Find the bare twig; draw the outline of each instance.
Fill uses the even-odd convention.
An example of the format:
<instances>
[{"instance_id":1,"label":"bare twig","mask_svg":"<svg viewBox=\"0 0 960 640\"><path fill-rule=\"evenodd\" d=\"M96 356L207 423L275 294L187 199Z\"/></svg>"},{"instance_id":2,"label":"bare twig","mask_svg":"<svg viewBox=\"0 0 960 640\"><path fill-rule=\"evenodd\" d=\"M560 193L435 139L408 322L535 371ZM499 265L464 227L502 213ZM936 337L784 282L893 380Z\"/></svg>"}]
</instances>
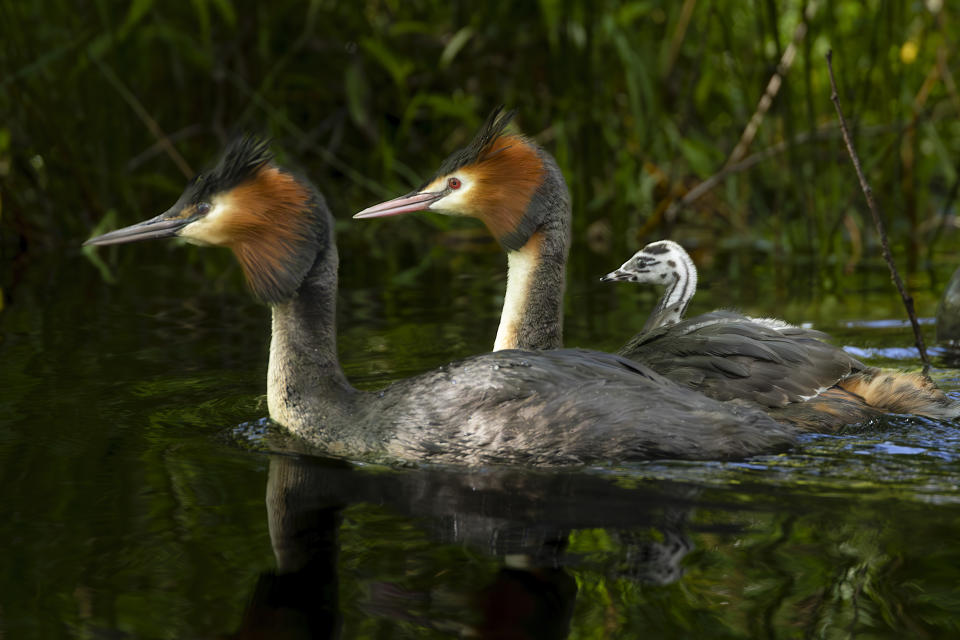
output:
<instances>
[{"instance_id":1,"label":"bare twig","mask_svg":"<svg viewBox=\"0 0 960 640\"><path fill-rule=\"evenodd\" d=\"M681 10L679 19L670 43L668 56L664 71L664 77L669 76L671 73L691 19L696 2L696 0L685 0Z\"/></svg>"},{"instance_id":2,"label":"bare twig","mask_svg":"<svg viewBox=\"0 0 960 640\"><path fill-rule=\"evenodd\" d=\"M784 77L794 62L798 45L805 38L807 31L807 22L816 12L817 0L810 0L802 19L795 29L793 38L782 55L777 67L770 79L753 115L746 125L739 141L729 156L722 169L690 191L682 198L671 203L664 213L662 217L670 223L681 209L711 189L730 174L750 167L762 158L756 154L743 160L764 118L781 87Z\"/></svg>"},{"instance_id":3,"label":"bare twig","mask_svg":"<svg viewBox=\"0 0 960 640\"><path fill-rule=\"evenodd\" d=\"M752 154L734 163L729 162L720 170L684 193L682 197L671 202L663 215L668 220L672 220L679 211L693 202L725 180L730 175L741 172L753 167L761 162L787 150L792 145L797 145L809 142L829 139L836 134L837 128L830 126L820 128L813 131L801 133L791 140L779 142Z\"/></svg>"},{"instance_id":4,"label":"bare twig","mask_svg":"<svg viewBox=\"0 0 960 640\"><path fill-rule=\"evenodd\" d=\"M896 268L890 250L886 231L871 189L864 176L858 156L853 146L845 119L841 108L832 66L832 49L826 55L831 85L831 99L837 111L840 125L844 140L881 241L882 253L890 271L893 280L901 296L914 331L916 345L924 365L924 371L930 370L930 362L926 352L925 344L916 315L912 296L908 293Z\"/></svg>"},{"instance_id":5,"label":"bare twig","mask_svg":"<svg viewBox=\"0 0 960 640\"><path fill-rule=\"evenodd\" d=\"M188 178L192 178L195 174L191 167L175 148L167 135L138 99L126 86L107 64L97 58L92 58L108 81L118 92L133 110L181 172Z\"/></svg>"},{"instance_id":6,"label":"bare twig","mask_svg":"<svg viewBox=\"0 0 960 640\"><path fill-rule=\"evenodd\" d=\"M726 166L689 190L678 189L662 200L637 237L644 237L648 230L655 228L662 220L673 221L678 212L688 206L722 182L731 175L750 169L763 161L786 151L792 146L834 139L840 131L839 125L826 125L814 130L800 133L789 140L784 140L752 154L737 163ZM918 122L909 122L905 124L895 122L888 124L865 126L860 129L862 135L882 134L894 130L899 131L915 127ZM839 217L834 227L840 224Z\"/></svg>"},{"instance_id":7,"label":"bare twig","mask_svg":"<svg viewBox=\"0 0 960 640\"><path fill-rule=\"evenodd\" d=\"M261 109L276 121L278 125L297 138L302 140L307 137L307 133L290 119L285 112L273 105L260 94L252 89L241 75L233 72L228 72L227 77L237 88L246 94L253 104ZM342 173L354 183L363 187L380 197L389 197L392 193L388 188L358 171L327 148L318 144L309 146L306 150L318 155L328 164Z\"/></svg>"},{"instance_id":8,"label":"bare twig","mask_svg":"<svg viewBox=\"0 0 960 640\"><path fill-rule=\"evenodd\" d=\"M163 140L158 140L149 147L129 160L127 163L127 170L132 172L146 162L165 151ZM204 131L206 126L196 123L168 135L166 139L172 144L193 136Z\"/></svg>"},{"instance_id":9,"label":"bare twig","mask_svg":"<svg viewBox=\"0 0 960 640\"><path fill-rule=\"evenodd\" d=\"M782 84L784 77L791 67L795 58L798 44L804 39L807 31L806 16L796 27L793 38L782 55L775 72L771 77L753 115L745 128L739 141L726 162L726 166L734 164L744 157L758 130L765 115L771 106ZM811 2L808 10L812 12L816 10L816 2Z\"/></svg>"}]
</instances>

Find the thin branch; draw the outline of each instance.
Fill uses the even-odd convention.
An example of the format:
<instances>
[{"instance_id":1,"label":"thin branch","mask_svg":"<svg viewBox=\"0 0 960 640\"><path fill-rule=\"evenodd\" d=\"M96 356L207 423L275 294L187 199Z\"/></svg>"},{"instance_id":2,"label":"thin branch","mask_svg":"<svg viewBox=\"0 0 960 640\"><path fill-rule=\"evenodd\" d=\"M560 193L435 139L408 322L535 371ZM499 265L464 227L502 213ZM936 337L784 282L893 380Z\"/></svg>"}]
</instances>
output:
<instances>
[{"instance_id":1,"label":"thin branch","mask_svg":"<svg viewBox=\"0 0 960 640\"><path fill-rule=\"evenodd\" d=\"M804 39L807 31L806 15L796 27L793 38L782 55L775 72L771 77L754 113L743 132L741 138L728 158L726 165L728 166L736 163L745 155L757 132L764 117L771 106L782 84L784 77L791 67L795 58L798 44ZM816 10L816 2L811 2L808 8L812 15Z\"/></svg>"},{"instance_id":2,"label":"thin branch","mask_svg":"<svg viewBox=\"0 0 960 640\"><path fill-rule=\"evenodd\" d=\"M132 158L127 163L127 170L132 172L147 161L164 152L164 146L162 141L157 141L146 149ZM204 125L198 123L189 125L181 130L169 134L166 139L171 143L176 143L182 140L193 136L204 131L205 129Z\"/></svg>"},{"instance_id":3,"label":"thin branch","mask_svg":"<svg viewBox=\"0 0 960 640\"><path fill-rule=\"evenodd\" d=\"M912 296L908 293L896 268L889 247L888 238L871 188L867 182L862 170L858 156L853 146L845 119L841 108L832 66L832 49L826 55L831 87L831 99L837 111L840 125L844 140L881 241L882 253L890 271L893 280L900 294L909 317L914 333L916 345L924 365L924 372L928 371L931 365L926 350L925 344L916 315Z\"/></svg>"},{"instance_id":4,"label":"thin branch","mask_svg":"<svg viewBox=\"0 0 960 640\"><path fill-rule=\"evenodd\" d=\"M690 20L692 16L696 0L685 0L681 10L677 25L670 43L668 56L664 71L664 77L669 76L672 71L688 28Z\"/></svg>"},{"instance_id":5,"label":"thin branch","mask_svg":"<svg viewBox=\"0 0 960 640\"><path fill-rule=\"evenodd\" d=\"M92 58L108 81L120 94L155 138L157 142L187 179L192 178L195 174L191 167L175 148L167 135L138 99L126 86L107 64L97 58Z\"/></svg>"},{"instance_id":6,"label":"thin branch","mask_svg":"<svg viewBox=\"0 0 960 640\"><path fill-rule=\"evenodd\" d=\"M293 122L284 112L273 105L258 92L252 89L241 75L229 71L227 77L237 88L246 94L253 104L261 109L276 121L278 125L297 138L302 140L307 136L306 132ZM377 181L370 178L356 170L327 148L319 145L314 145L306 149L318 155L329 165L341 172L352 182L365 188L380 197L390 197L392 192Z\"/></svg>"},{"instance_id":7,"label":"thin branch","mask_svg":"<svg viewBox=\"0 0 960 640\"><path fill-rule=\"evenodd\" d=\"M756 154L744 160L746 154L755 137L764 118L781 87L784 77L793 64L799 43L805 38L807 31L807 22L814 16L817 6L816 0L811 0L794 32L793 38L784 52L774 73L771 77L754 113L745 127L740 139L729 156L722 169L690 191L682 198L671 203L664 213L663 218L669 222L674 220L680 210L724 180L728 175L750 167L762 158Z\"/></svg>"},{"instance_id":8,"label":"thin branch","mask_svg":"<svg viewBox=\"0 0 960 640\"><path fill-rule=\"evenodd\" d=\"M753 154L734 164L728 165L687 191L678 191L684 195L677 198L672 194L661 202L638 237L643 237L647 230L654 228L662 219L673 221L678 213L722 182L729 176L749 169L763 161L786 151L792 146L833 139L840 131L839 125L830 124L813 130L800 133L789 140L781 141ZM901 130L904 125L896 123L865 126L860 129L862 135L882 134L894 130ZM905 125L908 130L916 126L919 122L910 122Z\"/></svg>"}]
</instances>

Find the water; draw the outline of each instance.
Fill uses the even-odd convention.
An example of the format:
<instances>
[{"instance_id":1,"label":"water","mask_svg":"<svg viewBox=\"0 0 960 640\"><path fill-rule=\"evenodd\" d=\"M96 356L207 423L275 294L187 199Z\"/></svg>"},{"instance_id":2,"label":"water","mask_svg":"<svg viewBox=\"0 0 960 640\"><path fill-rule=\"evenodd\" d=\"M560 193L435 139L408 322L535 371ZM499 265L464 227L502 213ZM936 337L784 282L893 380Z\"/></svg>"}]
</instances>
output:
<instances>
[{"instance_id":1,"label":"water","mask_svg":"<svg viewBox=\"0 0 960 640\"><path fill-rule=\"evenodd\" d=\"M12 638L140 638L241 637L328 637L438 638L463 636L576 638L695 637L948 637L960 634L960 460L960 436L951 425L898 416L837 436L807 436L795 452L734 463L655 462L563 472L358 467L263 451L265 358L269 327L268 311L249 300L227 255L211 266L196 262L197 250L156 243L101 252L108 263L122 266L112 285L81 255L23 261L7 285L0 323L0 539L0 636ZM348 235L341 243L341 356L349 376L369 389L487 347L493 339L503 282L502 259L493 251L466 253L439 250L423 263L401 246L391 266ZM784 304L775 287L743 290L723 284L723 269L692 312L732 299L751 313L812 320L870 363L915 368L910 336L887 289L812 302L796 291L797 307ZM636 308L653 302L650 293L593 282L621 260L588 256L580 259L570 283L567 331L569 344L615 348L639 323ZM934 374L945 390L960 390L959 372L940 368ZM932 311L932 294L920 292L917 307Z\"/></svg>"}]
</instances>

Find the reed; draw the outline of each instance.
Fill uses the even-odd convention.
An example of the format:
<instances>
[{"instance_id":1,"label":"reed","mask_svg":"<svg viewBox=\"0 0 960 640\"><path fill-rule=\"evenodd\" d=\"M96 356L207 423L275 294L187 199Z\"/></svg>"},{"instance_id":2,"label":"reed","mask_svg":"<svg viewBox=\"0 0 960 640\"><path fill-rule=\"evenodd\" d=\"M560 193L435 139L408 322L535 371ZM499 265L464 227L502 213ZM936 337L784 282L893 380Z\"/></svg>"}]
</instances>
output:
<instances>
[{"instance_id":1,"label":"reed","mask_svg":"<svg viewBox=\"0 0 960 640\"><path fill-rule=\"evenodd\" d=\"M746 251L770 265L797 256L830 273L878 256L877 243L846 167L842 142L832 117L827 72L816 62L830 45L847 61L838 78L865 170L890 212L892 251L907 256L908 272L924 268L933 250L956 240L952 214L960 153L960 101L951 66L957 34L956 8L945 3L934 13L923 3L758 1L750 3L554 0L537 3L416 2L288 3L253 9L230 1L98 3L98 11L78 12L71 3L5 0L0 18L0 158L2 249L6 255L74 246L112 210L121 224L161 210L191 170L182 159L208 157L233 131L252 130L277 137L279 148L304 167L343 217L373 201L417 185L449 150L464 142L493 104L507 103L519 110L518 125L553 150L571 185L575 208L575 242L618 257L657 237L669 235L711 252ZM424 226L441 231L463 222L423 216L418 223L390 226L344 225L344 242L372 246L384 232L422 249L434 240ZM734 163L734 151L775 73L782 82ZM680 208L676 203L711 177L717 182ZM796 48L792 66L780 68L789 47Z\"/></svg>"}]
</instances>

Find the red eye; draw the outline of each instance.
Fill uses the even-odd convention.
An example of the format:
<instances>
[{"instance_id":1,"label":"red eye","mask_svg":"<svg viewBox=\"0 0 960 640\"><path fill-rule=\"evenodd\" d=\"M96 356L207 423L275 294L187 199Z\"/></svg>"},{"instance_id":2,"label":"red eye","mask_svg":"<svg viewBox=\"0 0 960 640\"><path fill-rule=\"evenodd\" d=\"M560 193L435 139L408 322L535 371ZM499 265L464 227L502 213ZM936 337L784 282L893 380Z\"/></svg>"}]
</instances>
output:
<instances>
[{"instance_id":1,"label":"red eye","mask_svg":"<svg viewBox=\"0 0 960 640\"><path fill-rule=\"evenodd\" d=\"M452 177L448 179L448 184L449 188L454 189L459 189L462 184L460 180L456 177Z\"/></svg>"}]
</instances>

